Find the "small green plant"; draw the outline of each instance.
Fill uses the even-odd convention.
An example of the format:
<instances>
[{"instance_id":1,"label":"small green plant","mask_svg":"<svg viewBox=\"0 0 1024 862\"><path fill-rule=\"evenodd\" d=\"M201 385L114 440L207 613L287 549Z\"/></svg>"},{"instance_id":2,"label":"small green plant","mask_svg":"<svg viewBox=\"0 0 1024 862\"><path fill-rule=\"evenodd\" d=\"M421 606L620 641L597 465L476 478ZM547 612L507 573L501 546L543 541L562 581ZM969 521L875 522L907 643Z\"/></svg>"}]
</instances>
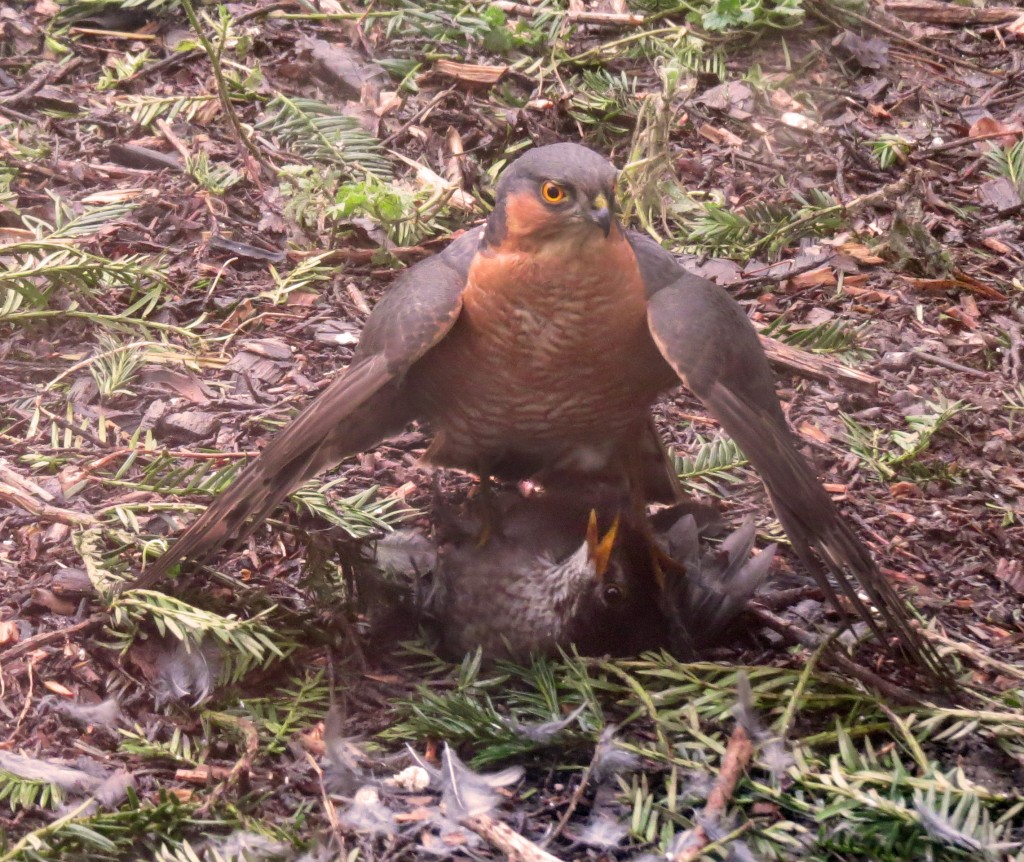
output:
<instances>
[{"instance_id":1,"label":"small green plant","mask_svg":"<svg viewBox=\"0 0 1024 862\"><path fill-rule=\"evenodd\" d=\"M744 481L739 471L747 464L747 460L735 442L731 438L720 436L712 440L698 439L696 450L693 455L685 456L673 453L673 467L683 486L688 492L719 497L723 496L726 485Z\"/></svg>"},{"instance_id":2,"label":"small green plant","mask_svg":"<svg viewBox=\"0 0 1024 862\"><path fill-rule=\"evenodd\" d=\"M132 729L122 728L118 731L121 737L119 750L137 757L153 760L169 761L173 763L194 766L204 762L206 745L188 734L182 732L181 728L175 726L168 739L161 741L151 738L141 726L137 725Z\"/></svg>"},{"instance_id":3,"label":"small green plant","mask_svg":"<svg viewBox=\"0 0 1024 862\"><path fill-rule=\"evenodd\" d=\"M115 89L119 84L135 75L150 59L149 51L144 49L136 54L127 53L122 55L114 55L110 64L103 67L95 88L100 91Z\"/></svg>"},{"instance_id":4,"label":"small green plant","mask_svg":"<svg viewBox=\"0 0 1024 862\"><path fill-rule=\"evenodd\" d=\"M157 592L145 590L129 590L114 599L110 606L111 624L116 644L126 650L134 641L144 623L152 625L161 636L172 636L190 649L197 649L208 638L224 650L220 677L222 682L236 682L254 667L264 667L284 657L294 646L283 640L278 632L266 625L263 620L273 611L269 608L244 620L233 615L223 616L191 605L179 599Z\"/></svg>"},{"instance_id":5,"label":"small green plant","mask_svg":"<svg viewBox=\"0 0 1024 862\"><path fill-rule=\"evenodd\" d=\"M790 324L782 317L778 317L764 329L764 334L769 335L787 344L813 353L838 355L841 359L852 362L864 360L871 352L860 345L862 340L869 327L868 323L852 325L838 318L815 325L798 327Z\"/></svg>"},{"instance_id":6,"label":"small green plant","mask_svg":"<svg viewBox=\"0 0 1024 862\"><path fill-rule=\"evenodd\" d=\"M129 387L139 368L145 360L146 355L143 346L136 343L124 344L111 335L101 331L98 337L98 351L89 365L89 370L101 397L106 398L132 394Z\"/></svg>"},{"instance_id":7,"label":"small green plant","mask_svg":"<svg viewBox=\"0 0 1024 862\"><path fill-rule=\"evenodd\" d=\"M733 210L712 201L705 201L697 214L684 219L685 243L688 248L708 253L741 258L753 256L761 249L775 254L785 245L802 237L834 234L842 226L842 213L834 198L826 192L814 189L805 197L795 194L793 203L758 201L739 210Z\"/></svg>"},{"instance_id":8,"label":"small green plant","mask_svg":"<svg viewBox=\"0 0 1024 862\"><path fill-rule=\"evenodd\" d=\"M283 754L296 733L315 724L325 716L332 702L331 687L325 679L322 669L292 678L281 688L269 695L258 697L246 697L231 709L231 713L254 722L260 735L264 751L271 756Z\"/></svg>"},{"instance_id":9,"label":"small green plant","mask_svg":"<svg viewBox=\"0 0 1024 862\"><path fill-rule=\"evenodd\" d=\"M439 230L437 220L447 213L447 200L454 188L447 192L436 189L411 190L397 183L386 182L369 175L365 180L345 183L337 189L334 205L327 209L327 216L336 223L343 223L357 216L368 217L379 223L393 241L401 246L412 245Z\"/></svg>"},{"instance_id":10,"label":"small green plant","mask_svg":"<svg viewBox=\"0 0 1024 862\"><path fill-rule=\"evenodd\" d=\"M284 304L292 293L312 293L319 286L331 280L337 272L337 267L322 262L330 253L303 258L291 270L280 274L275 267L270 266L270 274L275 287L260 294L265 297L275 305Z\"/></svg>"},{"instance_id":11,"label":"small green plant","mask_svg":"<svg viewBox=\"0 0 1024 862\"><path fill-rule=\"evenodd\" d=\"M363 130L356 119L342 114L327 104L308 99L291 98L279 93L267 106L268 114L257 126L258 130L275 135L282 145L308 161L338 168L347 176L360 177L371 175L380 179L391 177L391 168L379 140Z\"/></svg>"},{"instance_id":12,"label":"small green plant","mask_svg":"<svg viewBox=\"0 0 1024 862\"><path fill-rule=\"evenodd\" d=\"M328 492L342 480L337 480L321 483L313 480L294 493L291 499L300 507L320 517L334 526L340 527L353 538L364 538L392 530L393 525L416 514L402 505L401 501L394 497L378 498L378 487L374 486L340 500L329 499Z\"/></svg>"},{"instance_id":13,"label":"small green plant","mask_svg":"<svg viewBox=\"0 0 1024 862\"><path fill-rule=\"evenodd\" d=\"M1024 139L1010 147L1004 148L991 148L984 155L989 168L988 172L990 176L1003 177L1009 180L1020 190L1024 190Z\"/></svg>"},{"instance_id":14,"label":"small green plant","mask_svg":"<svg viewBox=\"0 0 1024 862\"><path fill-rule=\"evenodd\" d=\"M1024 384L1019 384L1005 396L1005 409L1010 413L1010 427L1013 431L1015 420L1019 418L1021 414L1024 414Z\"/></svg>"},{"instance_id":15,"label":"small green plant","mask_svg":"<svg viewBox=\"0 0 1024 862\"><path fill-rule=\"evenodd\" d=\"M171 96L125 95L115 100L114 104L118 109L127 111L133 122L145 128L152 126L158 118L171 122L178 118L191 122L203 111L214 111L218 105L218 97L212 94L202 94L193 96L175 95Z\"/></svg>"},{"instance_id":16,"label":"small green plant","mask_svg":"<svg viewBox=\"0 0 1024 862\"><path fill-rule=\"evenodd\" d=\"M689 20L700 25L704 30L735 35L769 29L789 29L799 26L806 16L803 0L699 0L692 2L685 0L634 0L635 7L662 17L674 15L686 15Z\"/></svg>"},{"instance_id":17,"label":"small green plant","mask_svg":"<svg viewBox=\"0 0 1024 862\"><path fill-rule=\"evenodd\" d=\"M907 161L907 157L914 147L913 143L898 135L886 134L874 140L868 142L873 157L881 169L885 170L898 163L903 164Z\"/></svg>"},{"instance_id":18,"label":"small green plant","mask_svg":"<svg viewBox=\"0 0 1024 862\"><path fill-rule=\"evenodd\" d=\"M199 152L187 158L185 172L202 188L211 194L221 196L243 179L242 174L225 164L211 162L207 153Z\"/></svg>"},{"instance_id":19,"label":"small green plant","mask_svg":"<svg viewBox=\"0 0 1024 862\"><path fill-rule=\"evenodd\" d=\"M935 401L926 402L927 412L906 417L908 430L894 429L888 432L877 429L869 430L846 414L840 414L847 430L847 439L855 455L883 481L889 481L901 474L911 479L930 478L934 473L934 469L930 470L920 463L919 459L928 449L935 434L954 417L971 408L962 401L952 402L940 394Z\"/></svg>"},{"instance_id":20,"label":"small green plant","mask_svg":"<svg viewBox=\"0 0 1024 862\"><path fill-rule=\"evenodd\" d=\"M21 809L44 808L57 808L64 802L64 792L58 784L43 780L23 778L0 768L0 803L6 802L12 812Z\"/></svg>"},{"instance_id":21,"label":"small green plant","mask_svg":"<svg viewBox=\"0 0 1024 862\"><path fill-rule=\"evenodd\" d=\"M635 123L640 104L637 92L637 81L622 72L615 74L604 69L591 70L587 69L581 73L579 83L570 100L568 109L570 116L582 125L591 129L600 139L610 140L628 133Z\"/></svg>"},{"instance_id":22,"label":"small green plant","mask_svg":"<svg viewBox=\"0 0 1024 862\"><path fill-rule=\"evenodd\" d=\"M59 4L61 8L60 17L63 20L102 15L107 10L118 10L142 7L152 12L160 14L168 14L180 7L180 0L62 0Z\"/></svg>"}]
</instances>

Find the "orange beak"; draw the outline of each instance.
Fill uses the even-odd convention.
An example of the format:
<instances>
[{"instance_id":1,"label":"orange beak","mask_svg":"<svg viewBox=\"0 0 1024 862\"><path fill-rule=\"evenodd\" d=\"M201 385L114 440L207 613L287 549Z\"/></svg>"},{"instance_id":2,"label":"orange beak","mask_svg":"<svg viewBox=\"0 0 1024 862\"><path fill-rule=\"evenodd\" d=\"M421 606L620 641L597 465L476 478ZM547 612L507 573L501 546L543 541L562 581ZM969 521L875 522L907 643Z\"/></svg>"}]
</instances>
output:
<instances>
[{"instance_id":1,"label":"orange beak","mask_svg":"<svg viewBox=\"0 0 1024 862\"><path fill-rule=\"evenodd\" d=\"M592 509L589 516L586 539L589 557L594 563L597 578L602 579L608 569L610 558L618 533L620 522L619 515L616 515L610 528L603 537L599 537L596 511Z\"/></svg>"}]
</instances>

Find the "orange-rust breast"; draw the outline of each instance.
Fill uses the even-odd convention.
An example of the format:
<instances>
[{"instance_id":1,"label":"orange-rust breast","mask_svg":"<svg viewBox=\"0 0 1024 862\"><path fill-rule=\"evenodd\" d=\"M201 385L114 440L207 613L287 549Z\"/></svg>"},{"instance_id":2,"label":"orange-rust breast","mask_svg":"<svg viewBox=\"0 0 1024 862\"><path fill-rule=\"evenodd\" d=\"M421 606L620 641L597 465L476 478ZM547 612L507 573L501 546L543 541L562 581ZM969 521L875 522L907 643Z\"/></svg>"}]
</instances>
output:
<instances>
[{"instance_id":1,"label":"orange-rust breast","mask_svg":"<svg viewBox=\"0 0 1024 862\"><path fill-rule=\"evenodd\" d=\"M410 384L425 398L424 409L439 433L428 456L435 462L475 470L511 458L554 466L584 451L597 470L623 433L644 421L654 396L673 381L647 329L645 291L633 250L617 226L608 239L588 225L577 231L563 229L542 242L510 232L499 249L488 249L477 255L469 271L462 312L450 335L422 361Z\"/></svg>"}]
</instances>

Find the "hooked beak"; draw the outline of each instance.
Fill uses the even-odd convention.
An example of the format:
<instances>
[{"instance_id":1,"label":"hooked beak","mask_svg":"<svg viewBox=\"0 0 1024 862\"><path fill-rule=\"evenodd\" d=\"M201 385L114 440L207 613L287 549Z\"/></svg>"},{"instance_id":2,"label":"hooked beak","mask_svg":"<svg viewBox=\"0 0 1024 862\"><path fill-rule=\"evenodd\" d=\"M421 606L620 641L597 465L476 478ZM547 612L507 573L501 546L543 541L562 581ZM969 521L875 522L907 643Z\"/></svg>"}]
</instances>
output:
<instances>
[{"instance_id":1,"label":"hooked beak","mask_svg":"<svg viewBox=\"0 0 1024 862\"><path fill-rule=\"evenodd\" d=\"M588 215L589 220L601 228L606 238L610 235L613 217L611 205L607 197L603 193L597 195L590 203L590 207Z\"/></svg>"}]
</instances>

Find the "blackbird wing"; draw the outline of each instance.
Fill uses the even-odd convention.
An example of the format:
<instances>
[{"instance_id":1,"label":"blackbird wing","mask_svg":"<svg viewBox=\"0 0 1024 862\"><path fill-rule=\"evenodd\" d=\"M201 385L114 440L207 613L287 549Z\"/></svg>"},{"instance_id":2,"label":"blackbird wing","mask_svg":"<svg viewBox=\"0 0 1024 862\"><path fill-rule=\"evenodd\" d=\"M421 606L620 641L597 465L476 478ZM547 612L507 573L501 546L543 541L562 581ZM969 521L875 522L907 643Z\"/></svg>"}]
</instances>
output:
<instances>
[{"instance_id":1,"label":"blackbird wing","mask_svg":"<svg viewBox=\"0 0 1024 862\"><path fill-rule=\"evenodd\" d=\"M351 364L290 423L273 437L266 447L215 500L133 584L133 588L147 588L164 577L169 569L183 559L204 560L228 543L245 538L288 495L308 479L347 456L372 446L416 417L403 390L403 379L412 366L447 335L459 315L469 266L480 242L481 228L463 235L442 253L414 265L401 274L368 319Z\"/></svg>"},{"instance_id":2,"label":"blackbird wing","mask_svg":"<svg viewBox=\"0 0 1024 862\"><path fill-rule=\"evenodd\" d=\"M858 583L912 659L941 679L949 678L935 649L909 624L907 608L875 564L868 551L842 519L809 464L800 453L775 393L773 376L755 330L739 306L721 287L679 268L675 280L668 282L669 266L654 267L655 252L644 242L633 242L642 265L647 259L647 272L657 272L659 280L649 292L648 325L657 347L679 376L740 447L765 484L776 512L799 558L819 582L833 604L842 612L833 582L859 616L881 637L879 625L856 589ZM667 258L672 256L655 246Z\"/></svg>"}]
</instances>

